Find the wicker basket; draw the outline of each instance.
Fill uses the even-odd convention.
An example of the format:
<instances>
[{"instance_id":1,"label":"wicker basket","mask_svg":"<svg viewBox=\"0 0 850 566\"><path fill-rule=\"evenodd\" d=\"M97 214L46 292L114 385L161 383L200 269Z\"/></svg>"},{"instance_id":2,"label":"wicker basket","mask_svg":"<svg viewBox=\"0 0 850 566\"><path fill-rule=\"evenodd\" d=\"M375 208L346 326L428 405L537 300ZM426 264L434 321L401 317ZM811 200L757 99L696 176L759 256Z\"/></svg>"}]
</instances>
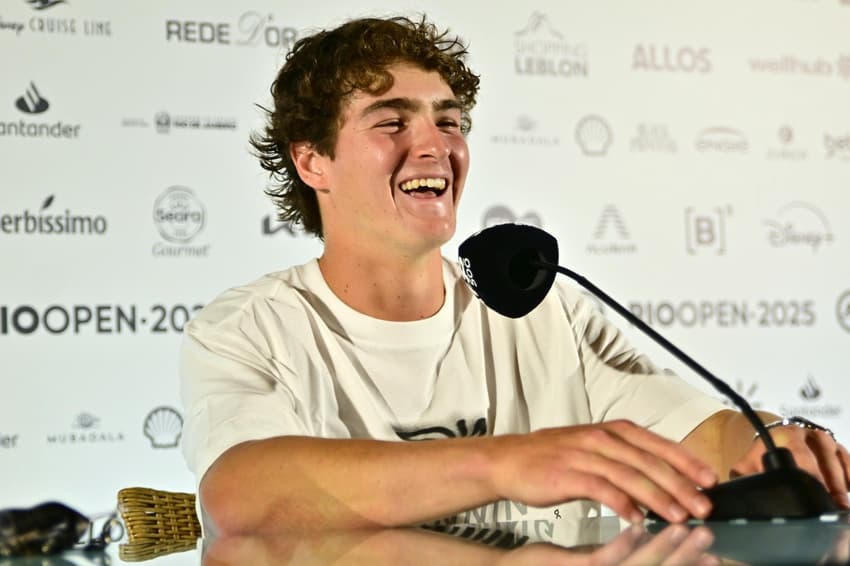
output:
<instances>
[{"instance_id":1,"label":"wicker basket","mask_svg":"<svg viewBox=\"0 0 850 566\"><path fill-rule=\"evenodd\" d=\"M118 508L124 522L130 544L146 542L167 543L175 543L179 541L194 541L201 536L201 529L195 509L195 494L171 492L139 487L120 489L118 496Z\"/></svg>"}]
</instances>

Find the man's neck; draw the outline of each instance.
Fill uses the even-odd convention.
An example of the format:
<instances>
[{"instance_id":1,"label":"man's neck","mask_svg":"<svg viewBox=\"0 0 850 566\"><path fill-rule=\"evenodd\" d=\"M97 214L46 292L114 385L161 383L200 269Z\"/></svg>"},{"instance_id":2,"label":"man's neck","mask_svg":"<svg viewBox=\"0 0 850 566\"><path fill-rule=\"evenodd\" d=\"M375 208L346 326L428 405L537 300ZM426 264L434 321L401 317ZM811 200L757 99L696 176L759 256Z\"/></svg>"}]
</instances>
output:
<instances>
[{"instance_id":1,"label":"man's neck","mask_svg":"<svg viewBox=\"0 0 850 566\"><path fill-rule=\"evenodd\" d=\"M438 249L424 256L413 258L394 258L367 256L342 252L337 253L326 247L319 264L323 277L334 294L354 310L378 319L394 321L411 321L427 318L435 314L443 305L445 294L442 269L442 259Z\"/></svg>"}]
</instances>

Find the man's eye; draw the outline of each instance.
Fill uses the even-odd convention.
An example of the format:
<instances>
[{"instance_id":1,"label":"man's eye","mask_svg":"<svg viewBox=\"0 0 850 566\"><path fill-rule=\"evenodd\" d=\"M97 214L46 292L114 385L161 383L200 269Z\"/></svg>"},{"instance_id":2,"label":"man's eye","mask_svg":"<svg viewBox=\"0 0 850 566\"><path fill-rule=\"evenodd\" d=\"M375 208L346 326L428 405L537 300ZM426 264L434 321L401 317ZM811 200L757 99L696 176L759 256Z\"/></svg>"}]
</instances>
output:
<instances>
[{"instance_id":1,"label":"man's eye","mask_svg":"<svg viewBox=\"0 0 850 566\"><path fill-rule=\"evenodd\" d=\"M378 128L387 129L394 129L398 130L404 127L404 122L400 119L392 119L394 120L389 120L381 122L377 125Z\"/></svg>"},{"instance_id":2,"label":"man's eye","mask_svg":"<svg viewBox=\"0 0 850 566\"><path fill-rule=\"evenodd\" d=\"M451 119L443 119L438 122L438 127L446 129L455 129L460 127L458 121Z\"/></svg>"}]
</instances>

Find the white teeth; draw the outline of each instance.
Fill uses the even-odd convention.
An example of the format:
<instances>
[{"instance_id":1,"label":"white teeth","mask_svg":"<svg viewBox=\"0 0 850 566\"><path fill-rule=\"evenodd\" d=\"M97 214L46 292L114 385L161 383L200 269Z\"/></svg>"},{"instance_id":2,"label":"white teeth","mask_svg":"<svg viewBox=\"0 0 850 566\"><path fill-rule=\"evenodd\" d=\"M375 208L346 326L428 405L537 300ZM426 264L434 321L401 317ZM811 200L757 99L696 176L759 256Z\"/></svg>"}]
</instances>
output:
<instances>
[{"instance_id":1,"label":"white teeth","mask_svg":"<svg viewBox=\"0 0 850 566\"><path fill-rule=\"evenodd\" d=\"M442 178L422 178L420 179L415 179L404 182L400 186L401 190L407 192L421 188L433 188L439 190L445 189L446 185L446 180Z\"/></svg>"}]
</instances>

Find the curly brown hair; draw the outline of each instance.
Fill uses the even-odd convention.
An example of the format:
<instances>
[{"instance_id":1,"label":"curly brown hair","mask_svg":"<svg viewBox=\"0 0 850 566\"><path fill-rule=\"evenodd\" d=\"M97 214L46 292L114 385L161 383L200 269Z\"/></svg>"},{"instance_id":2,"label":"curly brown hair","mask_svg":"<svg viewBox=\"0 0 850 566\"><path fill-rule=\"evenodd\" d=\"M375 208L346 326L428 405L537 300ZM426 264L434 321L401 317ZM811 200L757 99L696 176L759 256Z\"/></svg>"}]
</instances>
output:
<instances>
[{"instance_id":1,"label":"curly brown hair","mask_svg":"<svg viewBox=\"0 0 850 566\"><path fill-rule=\"evenodd\" d=\"M322 154L333 158L344 105L349 95L358 90L378 95L391 89L393 80L387 68L397 63L409 63L428 71L439 72L461 104L463 133L467 133L471 125L469 113L474 105L480 78L466 66L467 48L459 38L448 36L448 30L440 31L423 16L418 22L401 16L387 19L369 18L353 20L331 30L325 30L297 41L272 85L273 110L263 109L267 114L267 123L263 131L252 135L250 140L263 167L271 173L272 185L264 191L274 200L280 221L301 225L305 231L322 238L322 223L315 191L301 180L289 152L293 142L309 142Z\"/></svg>"}]
</instances>

